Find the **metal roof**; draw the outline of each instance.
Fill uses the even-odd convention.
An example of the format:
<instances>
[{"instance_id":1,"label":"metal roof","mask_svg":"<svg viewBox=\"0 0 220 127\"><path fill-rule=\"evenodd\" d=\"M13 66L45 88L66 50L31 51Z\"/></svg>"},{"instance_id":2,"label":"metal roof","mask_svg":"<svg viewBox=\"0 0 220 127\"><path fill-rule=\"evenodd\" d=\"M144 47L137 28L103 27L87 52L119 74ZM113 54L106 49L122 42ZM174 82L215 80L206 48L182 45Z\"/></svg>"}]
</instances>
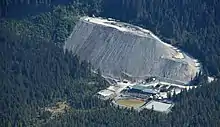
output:
<instances>
[{"instance_id":1,"label":"metal roof","mask_svg":"<svg viewBox=\"0 0 220 127\"><path fill-rule=\"evenodd\" d=\"M135 85L131 87L134 89L142 90L151 88L151 87L138 84L139 85Z\"/></svg>"},{"instance_id":2,"label":"metal roof","mask_svg":"<svg viewBox=\"0 0 220 127\"><path fill-rule=\"evenodd\" d=\"M131 87L133 88L131 89L136 89L146 93L155 94L157 94L159 92L153 89L151 89L151 86L135 85Z\"/></svg>"},{"instance_id":3,"label":"metal roof","mask_svg":"<svg viewBox=\"0 0 220 127\"><path fill-rule=\"evenodd\" d=\"M105 97L111 96L111 95L115 93L109 90L102 90L97 93Z\"/></svg>"},{"instance_id":4,"label":"metal roof","mask_svg":"<svg viewBox=\"0 0 220 127\"><path fill-rule=\"evenodd\" d=\"M167 113L171 111L170 110L173 106L175 104L169 104L156 101L153 100L149 102L146 104L146 109L150 109L151 111L152 107L154 111L163 112Z\"/></svg>"},{"instance_id":5,"label":"metal roof","mask_svg":"<svg viewBox=\"0 0 220 127\"><path fill-rule=\"evenodd\" d=\"M145 90L141 90L146 93L157 94L158 92L152 89L143 89Z\"/></svg>"}]
</instances>

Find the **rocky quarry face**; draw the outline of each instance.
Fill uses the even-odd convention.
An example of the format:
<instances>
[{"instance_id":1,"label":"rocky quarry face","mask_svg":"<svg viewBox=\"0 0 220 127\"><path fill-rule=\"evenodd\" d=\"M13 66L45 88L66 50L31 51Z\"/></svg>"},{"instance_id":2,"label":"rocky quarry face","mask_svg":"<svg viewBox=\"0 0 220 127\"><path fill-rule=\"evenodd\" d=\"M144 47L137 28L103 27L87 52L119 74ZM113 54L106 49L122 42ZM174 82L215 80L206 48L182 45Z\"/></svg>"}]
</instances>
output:
<instances>
[{"instance_id":1,"label":"rocky quarry face","mask_svg":"<svg viewBox=\"0 0 220 127\"><path fill-rule=\"evenodd\" d=\"M64 48L75 53L79 56L81 60L86 60L91 63L95 70L99 68L104 76L109 76L115 78L119 78L123 72L124 73L136 77L155 76L162 79L167 79L181 82L186 83L193 79L200 70L199 63L194 59L188 56L183 52L176 48L170 45L163 42L156 36L151 32L145 29L135 26L128 24L115 21L112 19L106 19L86 17L82 17L78 22L75 27L72 33L65 43Z\"/></svg>"}]
</instances>

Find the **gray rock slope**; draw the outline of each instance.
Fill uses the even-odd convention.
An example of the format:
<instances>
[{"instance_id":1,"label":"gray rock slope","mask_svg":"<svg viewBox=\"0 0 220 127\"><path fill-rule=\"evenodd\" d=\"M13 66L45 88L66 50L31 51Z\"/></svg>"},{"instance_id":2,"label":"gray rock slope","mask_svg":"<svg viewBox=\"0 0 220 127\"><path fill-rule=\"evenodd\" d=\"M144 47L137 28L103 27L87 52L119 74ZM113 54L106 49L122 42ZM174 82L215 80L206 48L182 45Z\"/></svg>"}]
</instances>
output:
<instances>
[{"instance_id":1,"label":"gray rock slope","mask_svg":"<svg viewBox=\"0 0 220 127\"><path fill-rule=\"evenodd\" d=\"M153 34L146 33L139 31L145 36L138 34L138 30L124 31L118 29L113 27L89 21L89 19L81 18L76 25L71 35L67 40L64 45L64 49L70 50L75 53L79 55L81 60L85 60L90 61L94 68L95 69L101 68L100 69L104 75L116 78L120 77L122 72L126 73L135 77L148 76L156 76L161 78L165 78L185 83L189 81L196 76L196 73L200 70L196 65L195 60L183 53L184 58L175 58L174 56L180 51L175 48L168 46L159 40L154 38ZM129 24L121 23L117 23L118 26L122 27L126 26L125 29L130 29L136 26L129 26Z\"/></svg>"}]
</instances>

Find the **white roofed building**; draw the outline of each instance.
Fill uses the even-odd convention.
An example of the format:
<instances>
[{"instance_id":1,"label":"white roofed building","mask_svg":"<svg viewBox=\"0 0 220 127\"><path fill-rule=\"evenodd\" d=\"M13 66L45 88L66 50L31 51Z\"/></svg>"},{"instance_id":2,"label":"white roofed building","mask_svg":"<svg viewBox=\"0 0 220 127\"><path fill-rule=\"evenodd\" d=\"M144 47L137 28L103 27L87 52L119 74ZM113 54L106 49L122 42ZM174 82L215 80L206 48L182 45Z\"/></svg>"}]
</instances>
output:
<instances>
[{"instance_id":1,"label":"white roofed building","mask_svg":"<svg viewBox=\"0 0 220 127\"><path fill-rule=\"evenodd\" d=\"M156 101L153 100L147 103L145 108L147 109L156 111L161 112L168 113L172 110L170 109L175 105L173 104L169 104Z\"/></svg>"},{"instance_id":2,"label":"white roofed building","mask_svg":"<svg viewBox=\"0 0 220 127\"><path fill-rule=\"evenodd\" d=\"M98 92L99 99L100 98L104 100L112 99L115 95L115 92L105 89L106 90L102 90Z\"/></svg>"}]
</instances>

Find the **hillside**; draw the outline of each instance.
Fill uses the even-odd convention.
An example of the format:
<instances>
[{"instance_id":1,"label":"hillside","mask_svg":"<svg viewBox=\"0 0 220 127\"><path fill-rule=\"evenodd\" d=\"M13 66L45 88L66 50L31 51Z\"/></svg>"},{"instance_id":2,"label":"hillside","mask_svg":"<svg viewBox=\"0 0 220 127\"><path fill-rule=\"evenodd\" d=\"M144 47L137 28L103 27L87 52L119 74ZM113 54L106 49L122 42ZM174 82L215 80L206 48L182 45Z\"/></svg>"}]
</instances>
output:
<instances>
[{"instance_id":1,"label":"hillside","mask_svg":"<svg viewBox=\"0 0 220 127\"><path fill-rule=\"evenodd\" d=\"M58 102L62 102L66 101L68 105L75 109L96 107L97 104L102 107L102 102L93 97L94 93L98 92L101 88L105 88L107 84L99 75L92 74L90 64L85 61L79 61L78 56L68 53L69 52L64 53L62 48L59 48L59 44L68 32L66 25L68 26L68 22L61 19L65 16L65 14L59 15L58 12L67 10L64 8L56 8L53 13L46 13L33 17L28 20L1 20L0 25L0 83L0 127L14 127L16 126L21 127L40 126L50 120L49 118L54 115L43 111L43 109L53 106ZM74 19L68 19L72 23ZM56 16L56 20L51 20ZM52 25L56 22L56 26ZM68 10L70 15L71 10Z\"/></svg>"},{"instance_id":2,"label":"hillside","mask_svg":"<svg viewBox=\"0 0 220 127\"><path fill-rule=\"evenodd\" d=\"M0 127L91 127L196 127L219 127L220 123L220 83L218 79L220 77L220 12L219 8L220 4L220 0L184 0L180 1L176 0L1 0L0 5L0 93ZM162 40L175 46L178 47L200 61L204 69L204 75L196 80L195 84L199 88L182 92L174 97L175 106L169 114L163 114L145 110L141 112L137 112L133 110L122 109L109 105L109 102L101 101L92 95L98 91L108 87L100 76L100 70L97 76L92 74L90 64L85 61L80 61L77 55L67 52L63 53L63 46L66 40L71 33L79 16L92 15L103 17L110 17L127 23L134 24L143 28L148 29ZM58 103L66 101L69 108L63 112L65 113L51 119L51 113L42 109L59 109ZM207 83L207 75L213 75L217 80L211 83Z\"/></svg>"},{"instance_id":3,"label":"hillside","mask_svg":"<svg viewBox=\"0 0 220 127\"><path fill-rule=\"evenodd\" d=\"M95 70L100 69L103 75L118 78L124 73L128 74L134 77L156 76L161 78L168 79L181 82L186 83L193 79L200 70L200 66L198 66L196 60L190 57L183 52L172 46L163 42L156 36L151 32L143 28L124 23L117 22L115 21L111 21L99 18L84 17L79 21L77 22L75 27L71 35L64 45L64 49L68 49L70 51L79 55L81 60L90 61Z\"/></svg>"}]
</instances>

